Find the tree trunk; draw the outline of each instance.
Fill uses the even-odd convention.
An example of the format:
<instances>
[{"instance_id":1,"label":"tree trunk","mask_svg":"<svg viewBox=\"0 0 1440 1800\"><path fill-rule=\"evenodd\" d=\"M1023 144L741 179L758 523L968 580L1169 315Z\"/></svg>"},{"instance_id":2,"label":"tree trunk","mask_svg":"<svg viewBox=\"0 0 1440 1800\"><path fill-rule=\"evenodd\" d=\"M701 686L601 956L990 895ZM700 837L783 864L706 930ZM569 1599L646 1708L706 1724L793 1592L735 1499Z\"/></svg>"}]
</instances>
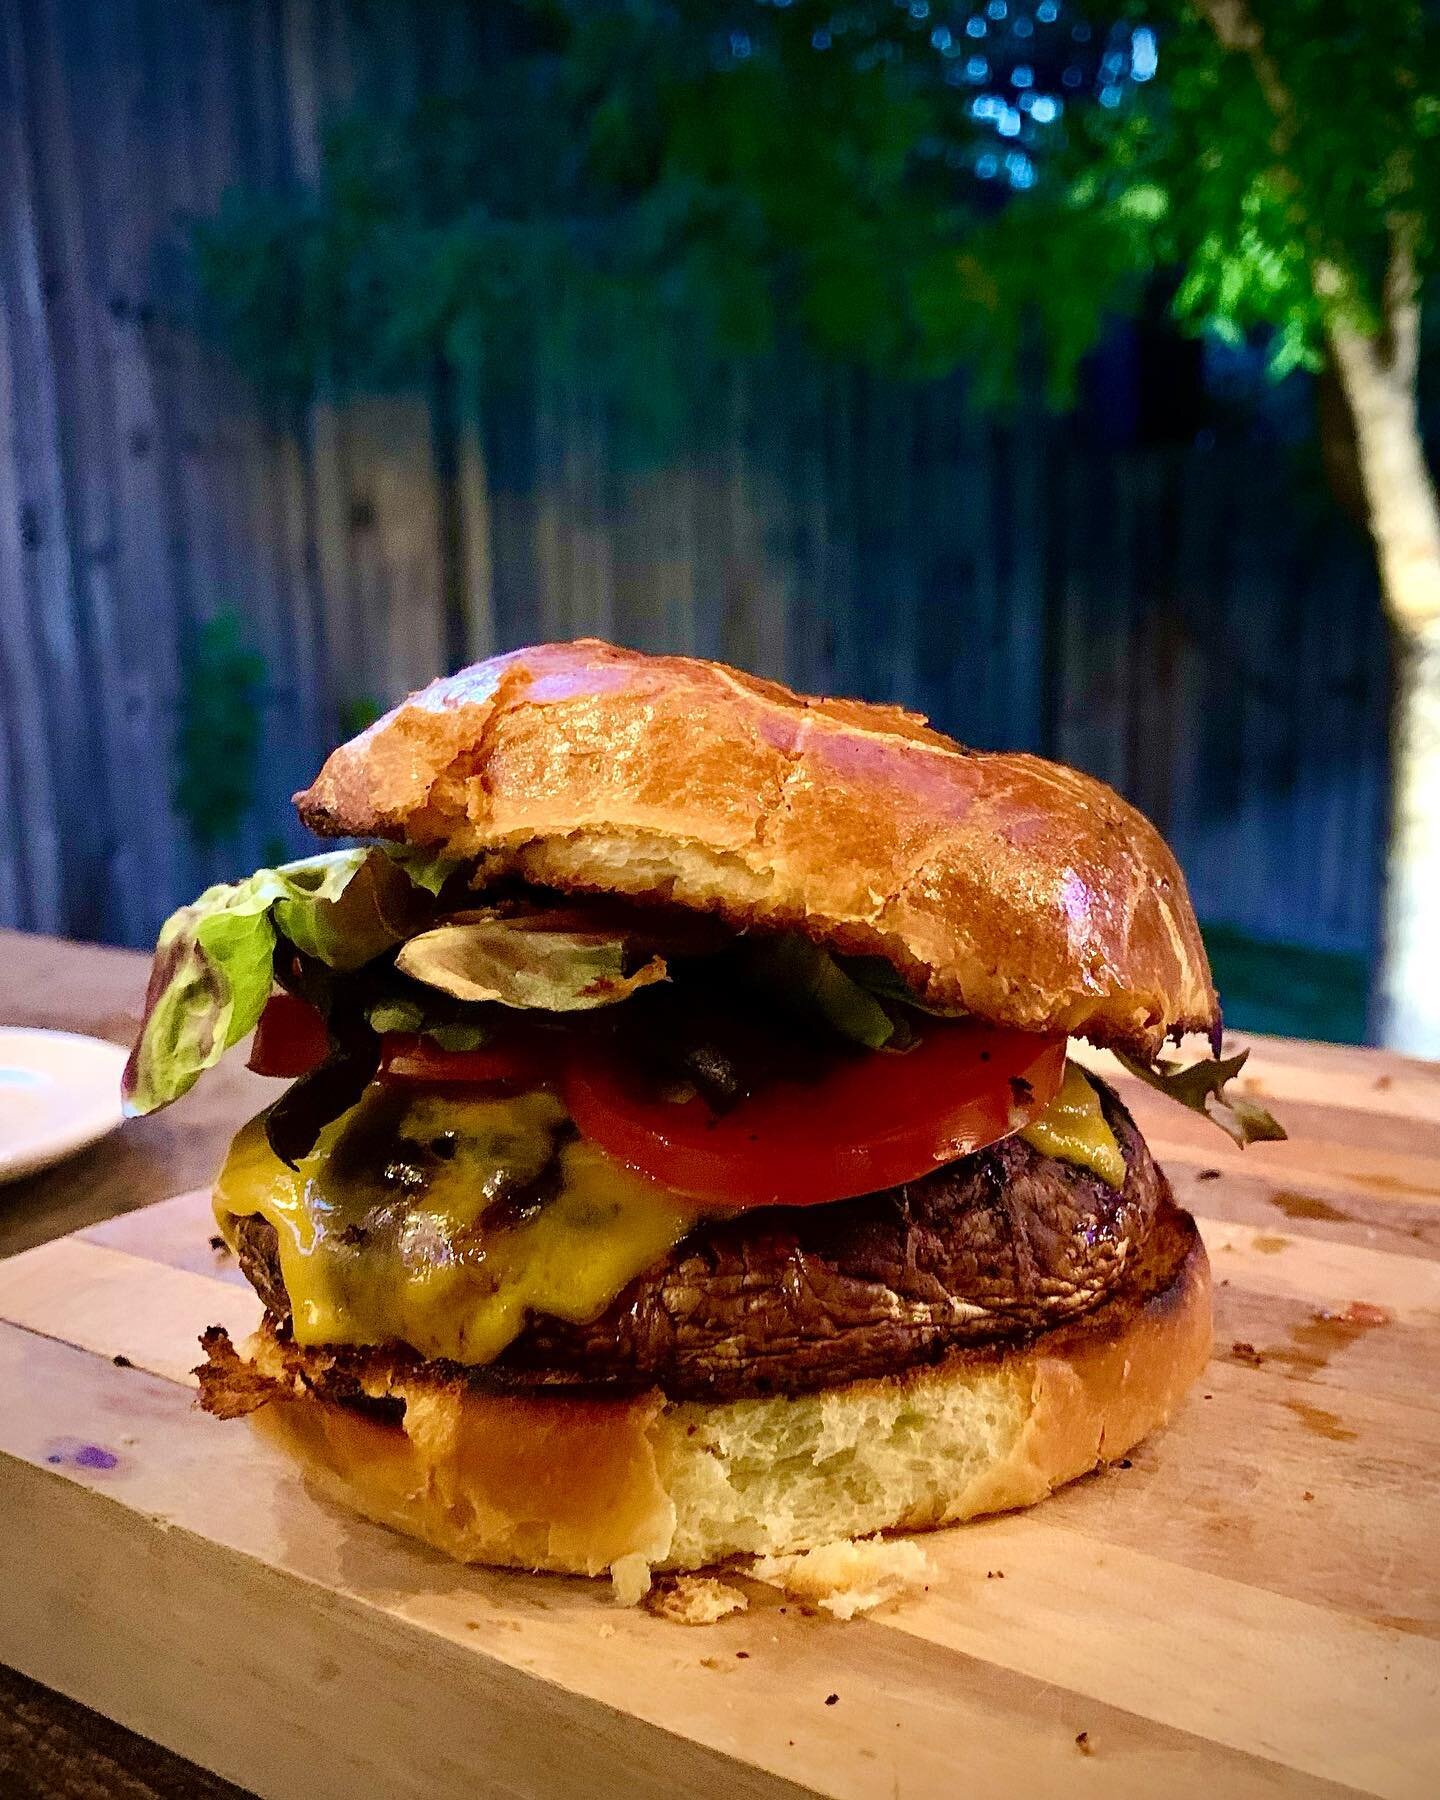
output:
<instances>
[{"instance_id":1,"label":"tree trunk","mask_svg":"<svg viewBox=\"0 0 1440 1800\"><path fill-rule=\"evenodd\" d=\"M1385 347L1376 339L1342 324L1331 329L1331 347L1354 421L1359 460L1386 609L1395 640L1395 687L1391 709L1390 818L1381 959L1375 987L1373 1029L1380 1042L1414 1054L1440 1058L1440 507L1425 459L1415 392L1413 347L1405 340ZM1395 320L1405 339L1419 326L1417 317Z\"/></svg>"},{"instance_id":2,"label":"tree trunk","mask_svg":"<svg viewBox=\"0 0 1440 1800\"><path fill-rule=\"evenodd\" d=\"M1395 688L1392 700L1390 825L1382 956L1376 987L1376 1033L1382 1043L1418 1055L1440 1059L1440 618L1417 631L1396 633Z\"/></svg>"}]
</instances>

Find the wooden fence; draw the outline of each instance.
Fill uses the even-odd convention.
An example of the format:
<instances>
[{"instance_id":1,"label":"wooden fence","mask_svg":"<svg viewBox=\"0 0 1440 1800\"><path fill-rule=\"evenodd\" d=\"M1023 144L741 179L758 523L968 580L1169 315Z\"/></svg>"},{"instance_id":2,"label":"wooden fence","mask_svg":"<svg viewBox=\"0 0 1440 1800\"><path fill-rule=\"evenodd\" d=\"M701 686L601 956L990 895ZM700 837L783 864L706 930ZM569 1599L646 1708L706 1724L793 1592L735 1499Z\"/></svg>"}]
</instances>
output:
<instances>
[{"instance_id":1,"label":"wooden fence","mask_svg":"<svg viewBox=\"0 0 1440 1800\"><path fill-rule=\"evenodd\" d=\"M183 275L184 219L211 212L226 186L302 180L318 166L323 118L369 81L395 78L424 36L463 28L463 7L353 8L328 0L13 0L0 11L0 420L0 922L140 943L197 884L305 845L287 802L355 711L421 683L450 662L537 638L593 632L645 647L703 651L810 687L906 700L978 746L1027 745L1095 770L1152 813L1177 845L1203 917L1314 946L1363 950L1373 939L1383 812L1386 648L1366 547L1305 491L1281 449L1243 440L1109 450L1037 410L1003 425L969 411L957 382L913 393L797 365L735 377L731 418L705 449L658 469L628 465L608 441L594 405L539 371L527 394L452 428L422 397L375 399L277 417L189 327ZM182 653L202 620L234 610L266 663L256 803L233 842L198 851L173 807Z\"/></svg>"}]
</instances>

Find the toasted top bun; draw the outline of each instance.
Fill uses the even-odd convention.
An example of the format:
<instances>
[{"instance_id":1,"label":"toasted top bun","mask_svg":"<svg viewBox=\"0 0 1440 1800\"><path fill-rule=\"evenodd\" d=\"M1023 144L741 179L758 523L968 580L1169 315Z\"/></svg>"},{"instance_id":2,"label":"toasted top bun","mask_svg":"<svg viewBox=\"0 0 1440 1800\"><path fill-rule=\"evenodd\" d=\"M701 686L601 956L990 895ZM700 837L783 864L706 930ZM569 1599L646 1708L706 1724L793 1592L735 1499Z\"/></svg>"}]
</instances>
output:
<instances>
[{"instance_id":1,"label":"toasted top bun","mask_svg":"<svg viewBox=\"0 0 1440 1800\"><path fill-rule=\"evenodd\" d=\"M884 957L925 1000L1022 1029L1071 1033L1146 1056L1183 1031L1218 1029L1220 1011L1181 870L1153 826L1102 782L1030 755L970 752L902 708L805 696L707 660L647 655L593 640L516 650L430 684L331 755L312 787L295 798L302 820L320 834L399 839L556 889L653 898L720 915L734 926L792 927L835 950Z\"/></svg>"}]
</instances>

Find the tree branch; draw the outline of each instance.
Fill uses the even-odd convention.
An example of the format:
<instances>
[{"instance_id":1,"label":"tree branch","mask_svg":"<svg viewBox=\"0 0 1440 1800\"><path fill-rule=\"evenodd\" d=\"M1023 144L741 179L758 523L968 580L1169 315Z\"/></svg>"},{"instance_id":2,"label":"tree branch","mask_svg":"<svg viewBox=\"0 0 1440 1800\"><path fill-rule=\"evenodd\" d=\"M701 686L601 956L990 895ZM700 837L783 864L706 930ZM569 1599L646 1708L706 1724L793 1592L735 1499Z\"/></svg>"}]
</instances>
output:
<instances>
[{"instance_id":1,"label":"tree branch","mask_svg":"<svg viewBox=\"0 0 1440 1800\"><path fill-rule=\"evenodd\" d=\"M1298 130L1299 116L1295 101L1265 40L1264 33L1247 0L1193 0L1196 11L1207 20L1222 48L1244 56L1250 63L1258 84L1276 122L1276 133L1271 145L1282 160L1289 152Z\"/></svg>"}]
</instances>

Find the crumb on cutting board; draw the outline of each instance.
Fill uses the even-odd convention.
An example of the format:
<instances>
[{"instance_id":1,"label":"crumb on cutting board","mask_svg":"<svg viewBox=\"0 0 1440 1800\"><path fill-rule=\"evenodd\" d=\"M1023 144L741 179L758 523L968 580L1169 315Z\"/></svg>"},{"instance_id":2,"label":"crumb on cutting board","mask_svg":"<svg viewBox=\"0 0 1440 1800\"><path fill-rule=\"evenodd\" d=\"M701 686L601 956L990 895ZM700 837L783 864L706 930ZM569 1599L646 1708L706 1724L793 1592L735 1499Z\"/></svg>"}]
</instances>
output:
<instances>
[{"instance_id":1,"label":"crumb on cutting board","mask_svg":"<svg viewBox=\"0 0 1440 1800\"><path fill-rule=\"evenodd\" d=\"M650 1589L645 1601L647 1609L658 1617L686 1625L710 1625L731 1614L748 1609L748 1598L744 1593L716 1578L691 1575L678 1575L664 1578Z\"/></svg>"},{"instance_id":2,"label":"crumb on cutting board","mask_svg":"<svg viewBox=\"0 0 1440 1800\"><path fill-rule=\"evenodd\" d=\"M759 1581L778 1588L791 1599L813 1605L844 1621L925 1586L931 1573L930 1562L921 1547L909 1539L888 1540L878 1536L859 1540L839 1540L798 1554L758 1557L750 1572Z\"/></svg>"},{"instance_id":3,"label":"crumb on cutting board","mask_svg":"<svg viewBox=\"0 0 1440 1800\"><path fill-rule=\"evenodd\" d=\"M837 1540L799 1553L758 1556L748 1569L736 1571L771 1587L807 1611L820 1609L843 1621L926 1587L933 1569L924 1550L911 1540L876 1537ZM746 1592L713 1575L666 1574L653 1578L647 1557L633 1552L610 1565L614 1601L623 1608L643 1604L655 1617L689 1625L710 1624L749 1607Z\"/></svg>"}]
</instances>

